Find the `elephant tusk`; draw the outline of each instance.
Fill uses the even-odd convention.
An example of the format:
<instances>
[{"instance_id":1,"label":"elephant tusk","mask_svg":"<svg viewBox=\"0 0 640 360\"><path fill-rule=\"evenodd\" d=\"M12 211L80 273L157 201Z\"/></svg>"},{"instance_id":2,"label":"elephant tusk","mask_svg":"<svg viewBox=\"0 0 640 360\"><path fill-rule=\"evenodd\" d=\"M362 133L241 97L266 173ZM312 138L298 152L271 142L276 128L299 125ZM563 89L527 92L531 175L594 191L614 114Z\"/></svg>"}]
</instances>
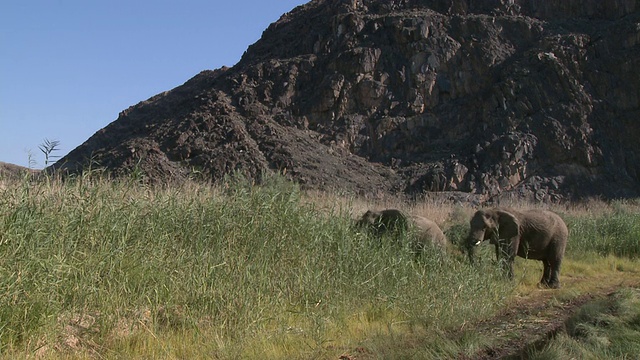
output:
<instances>
[{"instance_id":1,"label":"elephant tusk","mask_svg":"<svg viewBox=\"0 0 640 360\"><path fill-rule=\"evenodd\" d=\"M475 242L474 246L477 246L481 244L482 240L479 240Z\"/></svg>"}]
</instances>

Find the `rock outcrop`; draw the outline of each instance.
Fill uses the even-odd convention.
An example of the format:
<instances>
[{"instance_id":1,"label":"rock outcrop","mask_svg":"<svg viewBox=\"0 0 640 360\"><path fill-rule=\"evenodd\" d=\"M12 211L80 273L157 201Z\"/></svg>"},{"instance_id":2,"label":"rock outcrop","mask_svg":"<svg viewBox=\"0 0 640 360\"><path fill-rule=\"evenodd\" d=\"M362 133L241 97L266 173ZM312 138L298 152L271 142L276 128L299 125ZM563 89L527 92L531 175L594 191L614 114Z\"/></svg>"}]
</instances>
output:
<instances>
[{"instance_id":1,"label":"rock outcrop","mask_svg":"<svg viewBox=\"0 0 640 360\"><path fill-rule=\"evenodd\" d=\"M74 173L93 162L119 175L137 168L153 179L201 176L214 180L236 170L258 180L263 171L281 171L307 187L348 191L366 195L396 192L411 194L454 191L495 196L508 193L543 200L592 196L617 197L639 196L640 189L639 101L640 73L640 1L632 0L316 0L290 11L266 29L261 39L249 48L234 67L202 72L177 88L130 107L53 167Z\"/></svg>"}]
</instances>

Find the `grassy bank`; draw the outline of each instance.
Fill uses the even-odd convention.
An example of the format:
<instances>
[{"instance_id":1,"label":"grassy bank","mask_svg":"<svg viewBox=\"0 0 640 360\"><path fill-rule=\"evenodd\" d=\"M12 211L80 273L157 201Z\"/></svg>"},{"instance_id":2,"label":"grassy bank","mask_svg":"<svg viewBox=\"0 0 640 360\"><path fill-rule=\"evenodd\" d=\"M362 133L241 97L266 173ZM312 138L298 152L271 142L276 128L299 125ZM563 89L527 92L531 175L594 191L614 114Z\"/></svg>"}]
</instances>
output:
<instances>
[{"instance_id":1,"label":"grassy bank","mask_svg":"<svg viewBox=\"0 0 640 360\"><path fill-rule=\"evenodd\" d=\"M640 353L640 289L621 289L608 297L586 305L566 323L566 331L559 334L547 344L539 350L532 349L528 353L528 358L533 360L574 358L587 359L617 359L636 358Z\"/></svg>"},{"instance_id":2,"label":"grassy bank","mask_svg":"<svg viewBox=\"0 0 640 360\"><path fill-rule=\"evenodd\" d=\"M353 209L367 206L350 199L319 205L292 184L275 176L259 187L237 179L217 187L189 183L165 187L147 187L134 181L110 182L86 177L72 181L14 182L0 192L0 353L7 358L38 356L49 358L81 357L214 358L336 358L346 349L365 347L367 351L433 358L473 352L484 340L469 336L454 342L438 336L445 331L492 315L522 289L534 289L540 275L535 262L518 262L518 282L505 281L490 258L493 251L486 247L486 260L474 267L453 251L446 257L430 252L416 262L409 250L382 243L352 228ZM638 247L640 223L633 204L620 204L614 209L608 206L592 212L562 209L572 232L566 268L588 271L594 260L612 256L623 268L614 267L611 271L637 271ZM445 215L439 221L455 241L463 235L471 209L418 205L413 208ZM420 342L397 350L393 347L396 336Z\"/></svg>"}]
</instances>

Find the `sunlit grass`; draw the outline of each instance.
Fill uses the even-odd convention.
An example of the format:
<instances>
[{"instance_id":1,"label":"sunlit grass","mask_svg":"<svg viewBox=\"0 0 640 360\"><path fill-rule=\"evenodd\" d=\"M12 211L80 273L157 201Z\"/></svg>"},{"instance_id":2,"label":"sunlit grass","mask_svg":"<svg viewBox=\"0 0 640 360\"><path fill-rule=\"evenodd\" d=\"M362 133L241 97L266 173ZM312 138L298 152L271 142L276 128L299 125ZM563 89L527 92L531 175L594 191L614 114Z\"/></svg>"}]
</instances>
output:
<instances>
[{"instance_id":1,"label":"sunlit grass","mask_svg":"<svg viewBox=\"0 0 640 360\"><path fill-rule=\"evenodd\" d=\"M582 307L566 324L567 332L559 335L542 349L530 352L529 359L538 359L578 358L593 359L628 359L640 357L640 289L625 288L604 299L590 303Z\"/></svg>"},{"instance_id":2,"label":"sunlit grass","mask_svg":"<svg viewBox=\"0 0 640 360\"><path fill-rule=\"evenodd\" d=\"M443 358L472 353L491 341L464 331L466 325L492 316L514 296L535 293L543 269L540 262L517 259L515 282L506 280L496 263L491 245L480 248L480 263L472 267L454 244L447 256L429 252L416 261L409 249L384 242L353 229L353 220L369 207L394 207L433 218L444 228L451 242L458 244L465 237L472 208L442 203L404 204L398 201L372 205L360 199L305 193L279 176L270 177L259 187L237 178L216 187L190 182L157 188L134 181L113 181L87 176L63 183L57 180L11 182L0 193L0 323L0 353L3 357L80 358L335 358L346 352L362 351L389 357ZM639 273L633 241L640 220L633 213L633 203L604 210L574 213L562 208L572 232L561 277L567 297L572 295L573 278L594 278L611 274ZM448 340L446 331L463 329L461 338ZM592 246L599 236L609 239L601 247ZM610 232L621 238L625 245L616 244Z\"/></svg>"},{"instance_id":3,"label":"sunlit grass","mask_svg":"<svg viewBox=\"0 0 640 360\"><path fill-rule=\"evenodd\" d=\"M489 271L484 273L468 264L433 252L416 261L408 249L383 243L353 229L350 214L339 208L321 212L311 203L302 202L299 188L276 176L260 187L236 179L221 188L185 186L153 188L133 183L78 179L65 184L49 182L17 184L2 196L0 283L6 291L0 295L2 323L0 335L4 352L46 350L50 352L71 351L113 355L150 347L176 357L185 350L175 346L147 345L177 334L194 333L216 339L207 351L220 358L263 351L256 344L277 353L305 356L350 345L356 328L363 339L384 329L401 332L423 328L444 328L464 319L476 318L495 309L511 285ZM78 319L90 319L90 323L80 326Z\"/></svg>"}]
</instances>

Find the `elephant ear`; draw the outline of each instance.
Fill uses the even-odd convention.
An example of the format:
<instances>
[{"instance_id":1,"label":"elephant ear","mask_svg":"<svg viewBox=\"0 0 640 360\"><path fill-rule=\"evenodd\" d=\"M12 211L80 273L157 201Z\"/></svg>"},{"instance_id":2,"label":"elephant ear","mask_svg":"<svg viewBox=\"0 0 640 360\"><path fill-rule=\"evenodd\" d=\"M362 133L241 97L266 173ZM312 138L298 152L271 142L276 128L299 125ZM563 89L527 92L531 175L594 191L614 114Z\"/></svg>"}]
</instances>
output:
<instances>
[{"instance_id":1,"label":"elephant ear","mask_svg":"<svg viewBox=\"0 0 640 360\"><path fill-rule=\"evenodd\" d=\"M512 213L504 210L497 210L498 218L498 226L499 224L498 234L500 239L510 239L517 236L519 233L520 223L516 216Z\"/></svg>"}]
</instances>

